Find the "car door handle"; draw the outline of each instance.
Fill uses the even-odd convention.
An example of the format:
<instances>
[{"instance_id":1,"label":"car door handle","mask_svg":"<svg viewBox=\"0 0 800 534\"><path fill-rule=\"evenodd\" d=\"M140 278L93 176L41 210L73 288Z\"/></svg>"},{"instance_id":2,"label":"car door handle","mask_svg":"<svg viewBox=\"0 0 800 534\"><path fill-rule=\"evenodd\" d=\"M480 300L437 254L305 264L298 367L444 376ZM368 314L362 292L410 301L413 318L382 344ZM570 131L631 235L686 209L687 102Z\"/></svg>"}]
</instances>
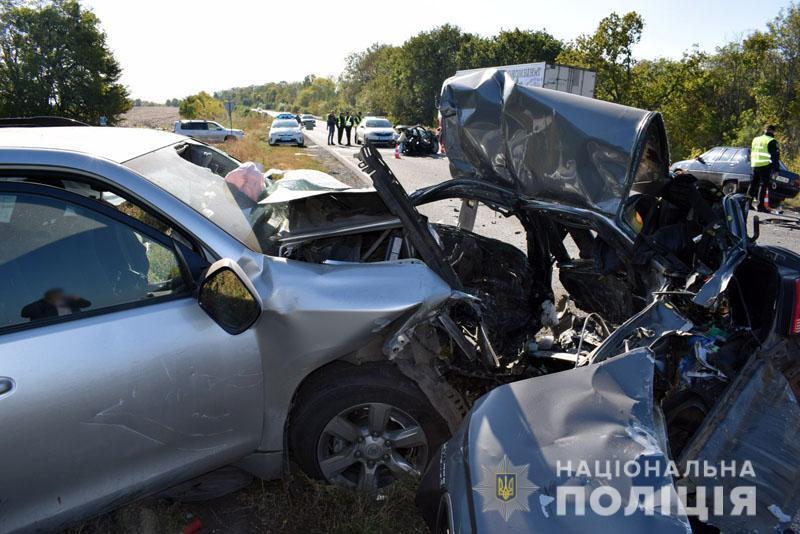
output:
<instances>
[{"instance_id":1,"label":"car door handle","mask_svg":"<svg viewBox=\"0 0 800 534\"><path fill-rule=\"evenodd\" d=\"M15 384L14 380L8 377L0 377L0 396L6 395L13 391Z\"/></svg>"}]
</instances>

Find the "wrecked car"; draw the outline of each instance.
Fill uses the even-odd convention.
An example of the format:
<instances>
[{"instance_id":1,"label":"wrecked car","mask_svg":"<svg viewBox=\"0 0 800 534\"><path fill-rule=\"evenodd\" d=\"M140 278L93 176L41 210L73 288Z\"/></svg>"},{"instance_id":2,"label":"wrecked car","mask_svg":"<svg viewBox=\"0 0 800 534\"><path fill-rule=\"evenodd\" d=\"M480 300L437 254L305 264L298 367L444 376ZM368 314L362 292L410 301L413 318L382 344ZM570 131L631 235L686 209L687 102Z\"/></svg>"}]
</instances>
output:
<instances>
[{"instance_id":1,"label":"wrecked car","mask_svg":"<svg viewBox=\"0 0 800 534\"><path fill-rule=\"evenodd\" d=\"M796 532L800 510L800 440L798 364L800 351L800 255L778 247L757 245L758 220L748 236L748 197L725 194L687 174L670 175L667 136L659 114L544 89L522 87L493 70L448 79L442 93L443 135L454 179L414 195L426 199L454 193L518 217L528 231L528 261L534 272L548 275L552 264L579 313L539 332L523 347L530 377L495 388L477 401L453 437L435 454L419 488L418 503L433 532L582 532L586 531L711 532ZM534 284L548 298L543 279L533 276ZM566 235L576 243L572 254L563 246ZM507 352L499 362L507 368Z\"/></svg>"}]
</instances>

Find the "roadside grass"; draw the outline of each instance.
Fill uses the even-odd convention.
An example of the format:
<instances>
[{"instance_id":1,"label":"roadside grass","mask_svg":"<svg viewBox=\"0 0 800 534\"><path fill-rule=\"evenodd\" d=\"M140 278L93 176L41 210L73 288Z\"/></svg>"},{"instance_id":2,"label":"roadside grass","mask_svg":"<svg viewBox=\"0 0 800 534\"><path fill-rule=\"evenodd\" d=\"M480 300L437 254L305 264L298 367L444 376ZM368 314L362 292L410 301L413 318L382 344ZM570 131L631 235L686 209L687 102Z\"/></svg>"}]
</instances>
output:
<instances>
[{"instance_id":1,"label":"roadside grass","mask_svg":"<svg viewBox=\"0 0 800 534\"><path fill-rule=\"evenodd\" d=\"M325 172L327 170L315 153L314 149L291 146L268 146L268 132L273 118L252 114L244 115L234 114L233 127L243 129L245 133L244 139L239 141L229 141L219 145L221 149L241 161L252 161L262 164L265 170L272 168L285 170L296 169L311 169ZM219 121L227 126L227 122Z\"/></svg>"},{"instance_id":2,"label":"roadside grass","mask_svg":"<svg viewBox=\"0 0 800 534\"><path fill-rule=\"evenodd\" d=\"M89 521L67 531L67 534L103 534L109 532L121 534L141 534L180 533L193 522L203 528L198 532L243 533L275 533L298 534L319 533L342 534L358 533L369 534L419 534L429 532L416 510L414 502L416 484L412 479L402 480L391 486L378 498L348 490L327 485L298 474L283 480L267 482L257 480L246 488L230 495L209 501L194 503L172 503L162 500L151 500L127 506Z\"/></svg>"}]
</instances>

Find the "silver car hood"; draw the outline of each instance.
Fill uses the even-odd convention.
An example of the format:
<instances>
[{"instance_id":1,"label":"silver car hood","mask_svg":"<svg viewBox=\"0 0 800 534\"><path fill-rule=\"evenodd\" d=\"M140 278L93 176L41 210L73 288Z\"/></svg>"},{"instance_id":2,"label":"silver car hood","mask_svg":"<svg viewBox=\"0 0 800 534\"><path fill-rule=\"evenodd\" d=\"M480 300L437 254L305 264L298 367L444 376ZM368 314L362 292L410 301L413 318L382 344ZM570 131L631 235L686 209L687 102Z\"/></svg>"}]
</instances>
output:
<instances>
[{"instance_id":1,"label":"silver car hood","mask_svg":"<svg viewBox=\"0 0 800 534\"><path fill-rule=\"evenodd\" d=\"M661 114L557 91L518 85L504 71L488 70L452 77L444 82L440 106L442 118L442 135L454 178L480 179L515 191L521 198L548 201L596 211L608 216L616 214L634 183L640 192L650 192L669 180L669 150Z\"/></svg>"}]
</instances>

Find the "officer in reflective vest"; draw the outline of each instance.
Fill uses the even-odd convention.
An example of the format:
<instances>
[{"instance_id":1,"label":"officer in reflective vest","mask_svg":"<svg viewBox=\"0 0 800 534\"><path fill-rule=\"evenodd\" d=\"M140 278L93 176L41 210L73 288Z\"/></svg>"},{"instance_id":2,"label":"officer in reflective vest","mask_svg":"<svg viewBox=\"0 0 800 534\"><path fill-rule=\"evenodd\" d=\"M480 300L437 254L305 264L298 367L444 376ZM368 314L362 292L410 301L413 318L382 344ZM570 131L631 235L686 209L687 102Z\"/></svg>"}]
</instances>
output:
<instances>
[{"instance_id":1,"label":"officer in reflective vest","mask_svg":"<svg viewBox=\"0 0 800 534\"><path fill-rule=\"evenodd\" d=\"M337 129L338 144L342 146L342 138L344 130L345 124L345 115L341 112L338 117L336 125Z\"/></svg>"},{"instance_id":2,"label":"officer in reflective vest","mask_svg":"<svg viewBox=\"0 0 800 534\"><path fill-rule=\"evenodd\" d=\"M345 127L347 142L346 146L351 146L351 135L353 124L353 119L352 115L348 112L345 118Z\"/></svg>"},{"instance_id":3,"label":"officer in reflective vest","mask_svg":"<svg viewBox=\"0 0 800 534\"><path fill-rule=\"evenodd\" d=\"M757 200L757 210L763 212L770 212L764 205L764 199L771 184L772 178L780 169L780 155L778 143L774 138L776 127L769 124L765 129L764 134L753 139L751 146L750 160L752 171L752 179L749 191L749 195Z\"/></svg>"}]
</instances>

